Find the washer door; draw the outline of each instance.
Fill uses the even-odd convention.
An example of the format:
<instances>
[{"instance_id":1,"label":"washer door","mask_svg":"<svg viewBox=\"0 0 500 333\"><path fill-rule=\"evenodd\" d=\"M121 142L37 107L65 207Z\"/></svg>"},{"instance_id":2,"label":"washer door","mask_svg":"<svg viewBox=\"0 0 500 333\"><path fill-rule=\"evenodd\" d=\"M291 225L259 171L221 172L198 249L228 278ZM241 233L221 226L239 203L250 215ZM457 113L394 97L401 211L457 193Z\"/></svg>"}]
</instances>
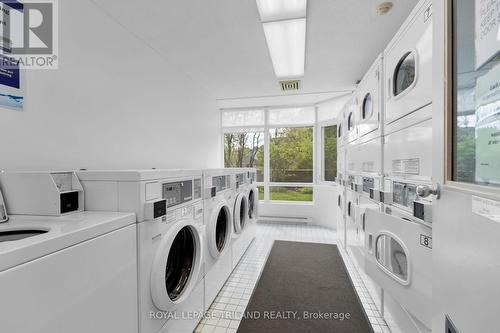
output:
<instances>
[{"instance_id":1,"label":"washer door","mask_svg":"<svg viewBox=\"0 0 500 333\"><path fill-rule=\"evenodd\" d=\"M250 219L254 219L257 218L258 214L258 194L257 189L254 188L249 191L248 198L248 215Z\"/></svg>"},{"instance_id":2,"label":"washer door","mask_svg":"<svg viewBox=\"0 0 500 333\"><path fill-rule=\"evenodd\" d=\"M247 219L248 209L248 200L245 194L241 193L239 194L238 194L235 201L234 212L234 229L236 234L239 234L244 230Z\"/></svg>"},{"instance_id":3,"label":"washer door","mask_svg":"<svg viewBox=\"0 0 500 333\"><path fill-rule=\"evenodd\" d=\"M153 262L151 277L151 293L153 301L156 307L162 310L167 311L171 310L177 305L183 302L189 297L192 290L197 283L200 272L202 260L202 250L203 246L200 232L192 220L181 220L174 225L163 237Z\"/></svg>"},{"instance_id":4,"label":"washer door","mask_svg":"<svg viewBox=\"0 0 500 333\"><path fill-rule=\"evenodd\" d=\"M228 248L230 244L231 231L232 227L232 216L231 211L229 207L225 202L221 202L213 209L209 224L207 230L207 239L209 251L212 256L217 259Z\"/></svg>"}]
</instances>

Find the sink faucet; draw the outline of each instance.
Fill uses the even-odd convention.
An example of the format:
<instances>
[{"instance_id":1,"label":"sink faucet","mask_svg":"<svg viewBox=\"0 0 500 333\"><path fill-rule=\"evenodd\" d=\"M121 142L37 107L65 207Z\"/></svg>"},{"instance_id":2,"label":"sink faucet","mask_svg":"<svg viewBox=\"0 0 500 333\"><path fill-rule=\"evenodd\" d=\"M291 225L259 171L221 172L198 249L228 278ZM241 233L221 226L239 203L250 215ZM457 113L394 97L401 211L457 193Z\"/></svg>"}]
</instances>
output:
<instances>
[{"instance_id":1,"label":"sink faucet","mask_svg":"<svg viewBox=\"0 0 500 333\"><path fill-rule=\"evenodd\" d=\"M8 217L7 210L3 196L1 190L0 191L0 223L5 223L7 222L9 218Z\"/></svg>"}]
</instances>

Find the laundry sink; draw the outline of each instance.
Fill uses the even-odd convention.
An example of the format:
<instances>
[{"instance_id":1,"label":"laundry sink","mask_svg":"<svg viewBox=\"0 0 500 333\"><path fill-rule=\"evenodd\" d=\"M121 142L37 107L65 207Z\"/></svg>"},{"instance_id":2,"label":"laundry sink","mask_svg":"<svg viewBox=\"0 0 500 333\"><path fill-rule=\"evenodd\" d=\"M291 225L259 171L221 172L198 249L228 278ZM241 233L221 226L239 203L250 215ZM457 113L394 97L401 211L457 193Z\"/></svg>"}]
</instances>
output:
<instances>
[{"instance_id":1,"label":"laundry sink","mask_svg":"<svg viewBox=\"0 0 500 333\"><path fill-rule=\"evenodd\" d=\"M3 242L22 240L23 239L47 233L49 231L47 230L37 229L33 229L31 230L14 230L0 231L0 243Z\"/></svg>"}]
</instances>

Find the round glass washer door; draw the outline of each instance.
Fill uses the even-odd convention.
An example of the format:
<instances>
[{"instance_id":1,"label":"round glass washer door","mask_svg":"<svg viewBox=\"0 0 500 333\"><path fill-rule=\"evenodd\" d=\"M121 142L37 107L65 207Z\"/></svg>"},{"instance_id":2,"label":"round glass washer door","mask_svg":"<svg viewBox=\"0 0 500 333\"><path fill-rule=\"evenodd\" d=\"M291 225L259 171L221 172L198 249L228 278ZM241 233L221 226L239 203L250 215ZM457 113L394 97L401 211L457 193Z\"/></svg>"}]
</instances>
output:
<instances>
[{"instance_id":1,"label":"round glass washer door","mask_svg":"<svg viewBox=\"0 0 500 333\"><path fill-rule=\"evenodd\" d=\"M416 77L416 57L414 52L406 52L401 58L396 67L394 71L393 78L393 96L397 96L399 95L408 89L414 84Z\"/></svg>"},{"instance_id":2,"label":"round glass washer door","mask_svg":"<svg viewBox=\"0 0 500 333\"><path fill-rule=\"evenodd\" d=\"M202 262L202 238L199 231L192 220L181 220L174 225L163 238L153 261L150 285L152 299L156 307L164 311L168 311L185 301L190 295L198 280Z\"/></svg>"},{"instance_id":3,"label":"round glass washer door","mask_svg":"<svg viewBox=\"0 0 500 333\"><path fill-rule=\"evenodd\" d=\"M230 243L231 232L232 228L232 216L231 211L228 205L222 202L213 209L209 224L207 230L207 239L209 251L213 258L219 258L222 253L227 249Z\"/></svg>"},{"instance_id":4,"label":"round glass washer door","mask_svg":"<svg viewBox=\"0 0 500 333\"><path fill-rule=\"evenodd\" d=\"M258 214L258 194L257 189L254 188L249 191L248 198L248 216L251 220L252 219L256 218Z\"/></svg>"},{"instance_id":5,"label":"round glass washer door","mask_svg":"<svg viewBox=\"0 0 500 333\"><path fill-rule=\"evenodd\" d=\"M239 234L244 230L247 219L248 209L248 200L246 196L242 193L241 193L239 194L238 194L235 201L234 212L234 229L236 234Z\"/></svg>"},{"instance_id":6,"label":"round glass washer door","mask_svg":"<svg viewBox=\"0 0 500 333\"><path fill-rule=\"evenodd\" d=\"M372 118L373 113L373 102L372 97L370 93L368 93L364 98L362 106L362 116L363 120Z\"/></svg>"}]
</instances>

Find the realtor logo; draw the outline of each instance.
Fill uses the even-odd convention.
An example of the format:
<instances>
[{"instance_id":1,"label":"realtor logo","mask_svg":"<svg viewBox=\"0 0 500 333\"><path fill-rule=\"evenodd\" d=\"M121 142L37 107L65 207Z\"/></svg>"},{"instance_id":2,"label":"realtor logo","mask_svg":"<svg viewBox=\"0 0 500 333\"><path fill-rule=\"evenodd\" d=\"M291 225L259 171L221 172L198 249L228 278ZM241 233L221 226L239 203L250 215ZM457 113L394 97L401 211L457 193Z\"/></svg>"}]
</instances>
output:
<instances>
[{"instance_id":1,"label":"realtor logo","mask_svg":"<svg viewBox=\"0 0 500 333\"><path fill-rule=\"evenodd\" d=\"M10 62L17 61L20 67L26 69L57 69L58 40L57 11L57 2L54 0L27 1L7 0L0 0L0 52L3 59L8 58ZM7 66L6 61L1 67Z\"/></svg>"}]
</instances>

